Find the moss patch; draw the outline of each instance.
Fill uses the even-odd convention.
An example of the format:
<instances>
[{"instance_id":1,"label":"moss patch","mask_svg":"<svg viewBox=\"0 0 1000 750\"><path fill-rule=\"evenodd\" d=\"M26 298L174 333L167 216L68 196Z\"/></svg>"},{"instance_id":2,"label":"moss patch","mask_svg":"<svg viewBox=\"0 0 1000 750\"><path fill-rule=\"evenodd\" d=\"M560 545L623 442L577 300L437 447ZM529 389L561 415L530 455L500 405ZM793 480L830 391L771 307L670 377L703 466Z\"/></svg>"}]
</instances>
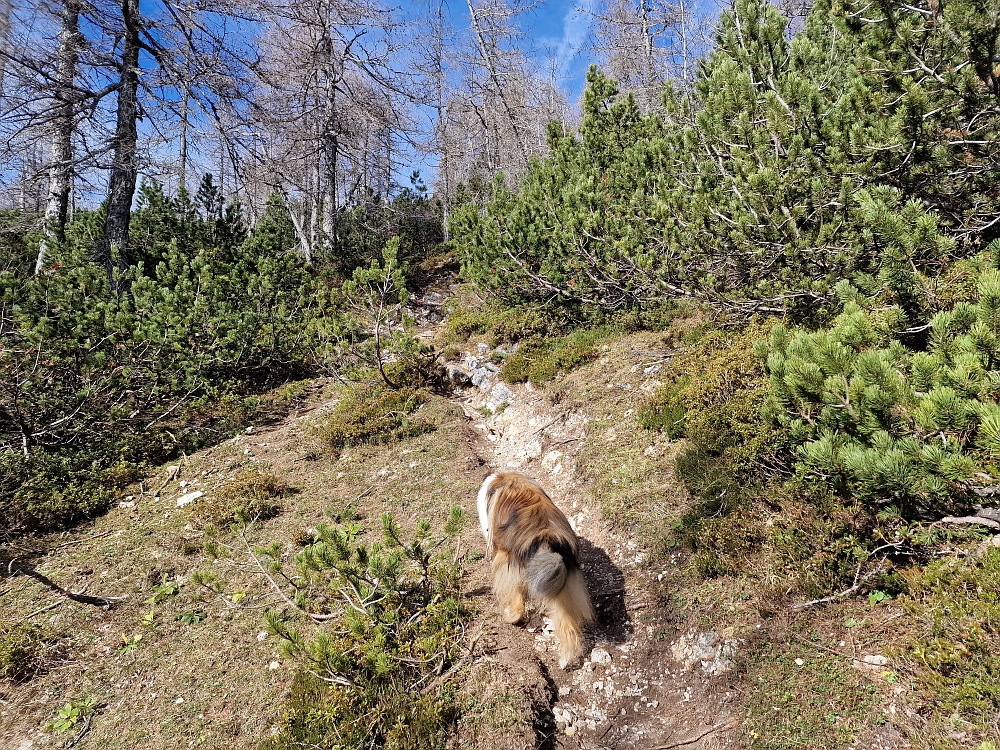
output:
<instances>
[{"instance_id":1,"label":"moss patch","mask_svg":"<svg viewBox=\"0 0 1000 750\"><path fill-rule=\"evenodd\" d=\"M319 433L324 442L336 452L351 446L386 444L432 431L435 425L414 415L417 409L428 400L428 395L426 391L408 387L397 390L386 390L373 387L369 384L358 384L347 391L330 416L319 428Z\"/></svg>"}]
</instances>

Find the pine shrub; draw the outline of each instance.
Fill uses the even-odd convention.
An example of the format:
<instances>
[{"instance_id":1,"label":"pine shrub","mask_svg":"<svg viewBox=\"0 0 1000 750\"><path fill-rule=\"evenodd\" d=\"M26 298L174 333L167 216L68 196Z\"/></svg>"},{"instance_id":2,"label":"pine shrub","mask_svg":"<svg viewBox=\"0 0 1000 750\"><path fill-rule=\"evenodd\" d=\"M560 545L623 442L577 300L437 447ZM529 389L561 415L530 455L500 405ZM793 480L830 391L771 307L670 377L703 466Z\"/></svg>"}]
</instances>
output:
<instances>
[{"instance_id":1,"label":"pine shrub","mask_svg":"<svg viewBox=\"0 0 1000 750\"><path fill-rule=\"evenodd\" d=\"M997 404L1000 368L1000 271L986 268L979 276L975 301L957 302L952 309L935 313L930 319L928 343L923 351L902 344L900 329L914 320L908 312L880 297L869 298L845 282L838 289L846 304L830 328L812 333L794 332L776 325L766 348L771 394L767 411L786 427L796 444L799 471L829 481L837 490L876 507L893 505L911 514L935 515L958 509L968 496L970 487L990 472L1000 449L1000 408Z\"/></svg>"},{"instance_id":2,"label":"pine shrub","mask_svg":"<svg viewBox=\"0 0 1000 750\"><path fill-rule=\"evenodd\" d=\"M430 397L426 391L409 387L391 390L374 386L370 383L363 383L346 389L345 395L319 429L320 437L336 452L354 446L392 443L407 438L433 431L436 427L413 413Z\"/></svg>"},{"instance_id":3,"label":"pine shrub","mask_svg":"<svg viewBox=\"0 0 1000 750\"><path fill-rule=\"evenodd\" d=\"M305 611L333 611L339 614L310 640L284 616L271 612L266 619L268 630L281 639L283 652L302 666L278 734L264 743L265 750L282 750L307 744L352 749L383 747L398 750L430 750L443 747L458 710L454 692L445 678L461 656L464 626L470 615L460 596L462 571L449 542L460 529L462 513L455 507L438 538L431 537L431 523L418 522L411 538L406 538L390 513L382 517L382 542L365 542L360 524L319 527L316 538L295 555L298 578L296 602ZM275 571L281 571L281 545L258 551L268 556Z\"/></svg>"}]
</instances>

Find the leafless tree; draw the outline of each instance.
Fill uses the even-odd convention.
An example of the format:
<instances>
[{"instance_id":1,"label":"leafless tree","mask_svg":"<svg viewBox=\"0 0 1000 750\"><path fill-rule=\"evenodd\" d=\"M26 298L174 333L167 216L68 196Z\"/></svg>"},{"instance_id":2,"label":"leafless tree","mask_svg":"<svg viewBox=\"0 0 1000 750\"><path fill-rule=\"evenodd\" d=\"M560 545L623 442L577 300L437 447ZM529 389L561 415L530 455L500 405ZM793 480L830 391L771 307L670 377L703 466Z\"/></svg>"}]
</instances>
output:
<instances>
[{"instance_id":1,"label":"leafless tree","mask_svg":"<svg viewBox=\"0 0 1000 750\"><path fill-rule=\"evenodd\" d=\"M74 132L76 107L78 99L76 85L78 53L82 40L79 28L80 0L64 0L62 11L54 79L54 106L50 124L51 132L49 174L49 188L45 214L44 237L40 243L35 270L36 275L43 269L50 243L63 241L70 199L73 159L72 139Z\"/></svg>"},{"instance_id":2,"label":"leafless tree","mask_svg":"<svg viewBox=\"0 0 1000 750\"><path fill-rule=\"evenodd\" d=\"M715 16L700 11L694 0L606 0L594 13L595 20L592 47L603 70L618 82L622 91L631 92L644 110L650 111L659 108L664 86L669 81L682 87L692 83L696 70L695 62L710 46Z\"/></svg>"},{"instance_id":3,"label":"leafless tree","mask_svg":"<svg viewBox=\"0 0 1000 750\"><path fill-rule=\"evenodd\" d=\"M262 60L257 69L260 82L252 112L255 137L252 152L262 162L270 184L284 193L303 255L309 259L318 244L333 245L338 241L340 216L347 205L386 198L392 187L394 169L412 128L409 111L414 89L402 69L402 26L388 9L371 0L313 0L272 5L269 31L261 41Z\"/></svg>"}]
</instances>

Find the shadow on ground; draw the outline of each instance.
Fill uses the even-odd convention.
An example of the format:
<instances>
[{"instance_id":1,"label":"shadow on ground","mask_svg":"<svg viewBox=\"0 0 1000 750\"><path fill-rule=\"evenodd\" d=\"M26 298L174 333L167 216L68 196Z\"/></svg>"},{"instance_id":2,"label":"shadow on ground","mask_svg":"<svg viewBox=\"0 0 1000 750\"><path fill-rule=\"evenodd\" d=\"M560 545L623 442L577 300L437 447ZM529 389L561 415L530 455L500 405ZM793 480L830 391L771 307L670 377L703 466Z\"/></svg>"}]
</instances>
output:
<instances>
[{"instance_id":1,"label":"shadow on ground","mask_svg":"<svg viewBox=\"0 0 1000 750\"><path fill-rule=\"evenodd\" d=\"M605 641L615 644L625 643L633 631L631 618L626 608L626 591L624 574L603 549L586 539L580 538L580 565L586 576L591 596L597 615L597 622L594 628L595 641Z\"/></svg>"}]
</instances>

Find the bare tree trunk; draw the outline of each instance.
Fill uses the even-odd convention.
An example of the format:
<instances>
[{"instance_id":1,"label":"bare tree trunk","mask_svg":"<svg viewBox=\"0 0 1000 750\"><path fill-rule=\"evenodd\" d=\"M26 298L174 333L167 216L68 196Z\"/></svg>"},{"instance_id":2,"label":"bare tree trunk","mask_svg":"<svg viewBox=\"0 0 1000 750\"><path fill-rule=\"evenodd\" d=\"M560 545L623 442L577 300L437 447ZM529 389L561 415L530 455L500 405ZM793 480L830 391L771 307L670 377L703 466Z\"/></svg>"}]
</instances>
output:
<instances>
[{"instance_id":1,"label":"bare tree trunk","mask_svg":"<svg viewBox=\"0 0 1000 750\"><path fill-rule=\"evenodd\" d=\"M337 235L338 181L337 169L338 163L339 140L336 119L336 93L337 81L332 61L327 64L326 75L326 95L324 105L324 118L323 131L320 136L323 168L322 191L322 232L324 242L331 246L336 244ZM328 54L333 55L332 42Z\"/></svg>"},{"instance_id":2,"label":"bare tree trunk","mask_svg":"<svg viewBox=\"0 0 1000 750\"><path fill-rule=\"evenodd\" d=\"M12 11L12 0L0 0L0 47L5 53L9 51L8 48L10 36L10 22ZM7 56L8 55L4 54L0 56L0 98L4 97Z\"/></svg>"},{"instance_id":3,"label":"bare tree trunk","mask_svg":"<svg viewBox=\"0 0 1000 750\"><path fill-rule=\"evenodd\" d=\"M441 197L443 238L446 243L449 239L448 226L451 195L449 153L450 143L448 139L448 129L445 86L446 82L446 73L444 69L444 18L443 14L444 0L439 0L437 11L437 23L435 43L436 112L439 132L440 154L439 171L442 177L444 195Z\"/></svg>"},{"instance_id":4,"label":"bare tree trunk","mask_svg":"<svg viewBox=\"0 0 1000 750\"><path fill-rule=\"evenodd\" d=\"M472 0L466 0L470 15L470 19L484 63L488 71L496 93L505 111L523 159L527 160L528 152L514 115L505 95L504 88L497 73L492 52L487 46L485 38L480 25L478 16L473 4Z\"/></svg>"},{"instance_id":5,"label":"bare tree trunk","mask_svg":"<svg viewBox=\"0 0 1000 750\"><path fill-rule=\"evenodd\" d=\"M68 212L73 154L72 147L72 137L74 128L75 82L80 39L79 24L80 0L66 0L62 10L56 68L55 95L56 104L52 122L52 131L50 148L49 191L46 205L44 235L40 244L35 270L36 275L44 268L46 257L51 244L63 242Z\"/></svg>"},{"instance_id":6,"label":"bare tree trunk","mask_svg":"<svg viewBox=\"0 0 1000 750\"><path fill-rule=\"evenodd\" d=\"M644 83L648 85L655 77L654 54L654 41L649 16L648 0L640 0L640 14L642 26L643 40L643 45L646 62L646 74Z\"/></svg>"},{"instance_id":7,"label":"bare tree trunk","mask_svg":"<svg viewBox=\"0 0 1000 750\"><path fill-rule=\"evenodd\" d=\"M137 161L138 77L140 42L139 33L138 0L122 0L122 14L125 30L121 64L116 127L114 138L114 154L109 182L106 219L101 253L112 289L119 293L123 290L125 281L115 278L115 270L124 271L127 267L127 253L132 203L136 187L138 168Z\"/></svg>"},{"instance_id":8,"label":"bare tree trunk","mask_svg":"<svg viewBox=\"0 0 1000 750\"><path fill-rule=\"evenodd\" d=\"M179 151L179 189L186 189L186 167L188 151L187 133L188 129L189 91L186 84L181 105L180 118Z\"/></svg>"},{"instance_id":9,"label":"bare tree trunk","mask_svg":"<svg viewBox=\"0 0 1000 750\"><path fill-rule=\"evenodd\" d=\"M311 205L309 231L309 245L311 249L316 246L317 236L317 228L319 217L319 201L320 181L318 168L314 167L310 167L309 172L310 188L309 193L309 197Z\"/></svg>"}]
</instances>

